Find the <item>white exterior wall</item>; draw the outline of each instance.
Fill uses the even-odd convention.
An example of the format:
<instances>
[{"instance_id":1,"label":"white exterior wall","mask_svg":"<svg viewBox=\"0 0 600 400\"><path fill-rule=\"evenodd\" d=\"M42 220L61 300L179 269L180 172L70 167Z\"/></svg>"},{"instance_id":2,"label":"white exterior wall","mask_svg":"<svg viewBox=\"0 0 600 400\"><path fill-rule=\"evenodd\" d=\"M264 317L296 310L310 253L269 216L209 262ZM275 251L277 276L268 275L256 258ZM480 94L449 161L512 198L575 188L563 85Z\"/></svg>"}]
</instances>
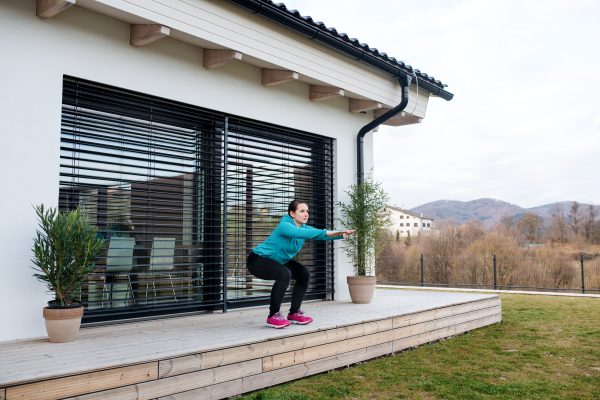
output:
<instances>
[{"instance_id":1,"label":"white exterior wall","mask_svg":"<svg viewBox=\"0 0 600 400\"><path fill-rule=\"evenodd\" d=\"M348 200L342 191L355 182L356 164L355 136L358 130L373 118L368 115L348 113L348 99L344 97L315 103L309 101L309 85L302 82L292 82L269 88L261 86L261 69L242 62L230 64L215 70L207 70L202 67L202 49L167 37L140 49L129 45L129 24L75 6L48 20L35 17L35 0L3 0L0 4L0 42L2 89L0 97L0 116L3 144L0 154L1 181L0 216L2 227L0 234L0 301L3 305L0 341L46 336L41 310L50 299L45 287L32 276L31 250L37 224L33 206L43 203L48 206L58 206L61 109L63 74L70 75L216 110L335 138L335 201ZM352 267L337 243L336 248L336 299L349 299L345 276L353 274ZM365 137L365 166L368 171L372 165L372 133Z\"/></svg>"}]
</instances>

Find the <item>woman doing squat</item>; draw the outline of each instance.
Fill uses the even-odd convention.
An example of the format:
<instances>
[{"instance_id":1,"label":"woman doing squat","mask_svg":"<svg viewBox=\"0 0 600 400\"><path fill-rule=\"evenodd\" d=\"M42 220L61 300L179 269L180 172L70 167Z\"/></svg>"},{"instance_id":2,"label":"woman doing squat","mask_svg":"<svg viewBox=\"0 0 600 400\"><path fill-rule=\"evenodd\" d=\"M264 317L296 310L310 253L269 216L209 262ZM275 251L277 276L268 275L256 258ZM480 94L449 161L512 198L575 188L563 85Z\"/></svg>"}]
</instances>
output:
<instances>
[{"instance_id":1,"label":"woman doing squat","mask_svg":"<svg viewBox=\"0 0 600 400\"><path fill-rule=\"evenodd\" d=\"M294 200L289 204L288 215L284 216L277 227L265 241L254 248L248 257L247 267L251 274L260 279L275 280L271 293L269 315L267 321L267 326L275 328L283 328L292 324L307 324L312 322L312 318L305 316L300 307L308 287L310 279L310 273L304 265L292 259L300 250L306 239L333 240L345 238L355 232L355 230L335 231L328 231L324 229L317 229L306 225L308 218L308 206L304 201ZM279 311L287 288L291 279L296 280L292 293L291 306L286 320Z\"/></svg>"}]
</instances>

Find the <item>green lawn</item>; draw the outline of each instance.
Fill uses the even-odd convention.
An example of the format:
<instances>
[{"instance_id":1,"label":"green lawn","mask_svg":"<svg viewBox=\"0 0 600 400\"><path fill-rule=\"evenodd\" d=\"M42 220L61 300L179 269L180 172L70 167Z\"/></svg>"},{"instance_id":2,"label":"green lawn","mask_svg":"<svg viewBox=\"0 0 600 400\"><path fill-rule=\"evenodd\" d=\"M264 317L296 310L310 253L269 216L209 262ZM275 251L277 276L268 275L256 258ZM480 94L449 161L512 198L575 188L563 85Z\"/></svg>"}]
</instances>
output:
<instances>
[{"instance_id":1,"label":"green lawn","mask_svg":"<svg viewBox=\"0 0 600 400\"><path fill-rule=\"evenodd\" d=\"M503 322L431 344L343 369L318 375L245 395L241 399L287 400L320 399L587 399L600 399L600 298L577 298L535 295L502 294Z\"/></svg>"}]
</instances>

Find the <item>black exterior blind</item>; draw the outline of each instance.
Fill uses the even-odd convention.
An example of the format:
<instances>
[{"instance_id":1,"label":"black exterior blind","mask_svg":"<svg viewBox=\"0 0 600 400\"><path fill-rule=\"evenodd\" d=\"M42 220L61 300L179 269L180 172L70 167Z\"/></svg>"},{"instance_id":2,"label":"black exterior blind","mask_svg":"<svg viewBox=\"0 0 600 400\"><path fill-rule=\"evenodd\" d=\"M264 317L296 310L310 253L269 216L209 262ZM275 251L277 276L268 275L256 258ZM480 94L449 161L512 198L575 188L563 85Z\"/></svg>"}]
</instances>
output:
<instances>
[{"instance_id":1,"label":"black exterior blind","mask_svg":"<svg viewBox=\"0 0 600 400\"><path fill-rule=\"evenodd\" d=\"M246 255L270 234L286 211L290 201L297 197L306 200L311 214L309 224L319 228L333 228L333 159L331 139L227 115L209 110L71 77L65 77L63 91L59 208L66 211L81 207L106 241L105 247L97 260L97 268L81 289L81 299L85 306L84 323L95 323L128 318L141 318L267 304L272 281L262 281L250 275L245 267ZM296 259L311 269L311 279L307 299L323 298L333 291L333 244L329 242L307 241Z\"/></svg>"}]
</instances>

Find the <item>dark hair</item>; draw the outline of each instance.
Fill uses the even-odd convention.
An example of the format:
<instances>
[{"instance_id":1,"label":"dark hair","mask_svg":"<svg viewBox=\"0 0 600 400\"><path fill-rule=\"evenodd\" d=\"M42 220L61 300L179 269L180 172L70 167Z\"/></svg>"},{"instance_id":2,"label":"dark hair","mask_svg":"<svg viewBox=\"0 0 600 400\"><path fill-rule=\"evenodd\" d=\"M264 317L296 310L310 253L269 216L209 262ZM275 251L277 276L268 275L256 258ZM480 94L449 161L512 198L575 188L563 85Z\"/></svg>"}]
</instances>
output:
<instances>
[{"instance_id":1,"label":"dark hair","mask_svg":"<svg viewBox=\"0 0 600 400\"><path fill-rule=\"evenodd\" d=\"M305 201L296 199L289 204L288 209L288 216L290 212L296 212L297 209L300 204L307 204Z\"/></svg>"}]
</instances>

